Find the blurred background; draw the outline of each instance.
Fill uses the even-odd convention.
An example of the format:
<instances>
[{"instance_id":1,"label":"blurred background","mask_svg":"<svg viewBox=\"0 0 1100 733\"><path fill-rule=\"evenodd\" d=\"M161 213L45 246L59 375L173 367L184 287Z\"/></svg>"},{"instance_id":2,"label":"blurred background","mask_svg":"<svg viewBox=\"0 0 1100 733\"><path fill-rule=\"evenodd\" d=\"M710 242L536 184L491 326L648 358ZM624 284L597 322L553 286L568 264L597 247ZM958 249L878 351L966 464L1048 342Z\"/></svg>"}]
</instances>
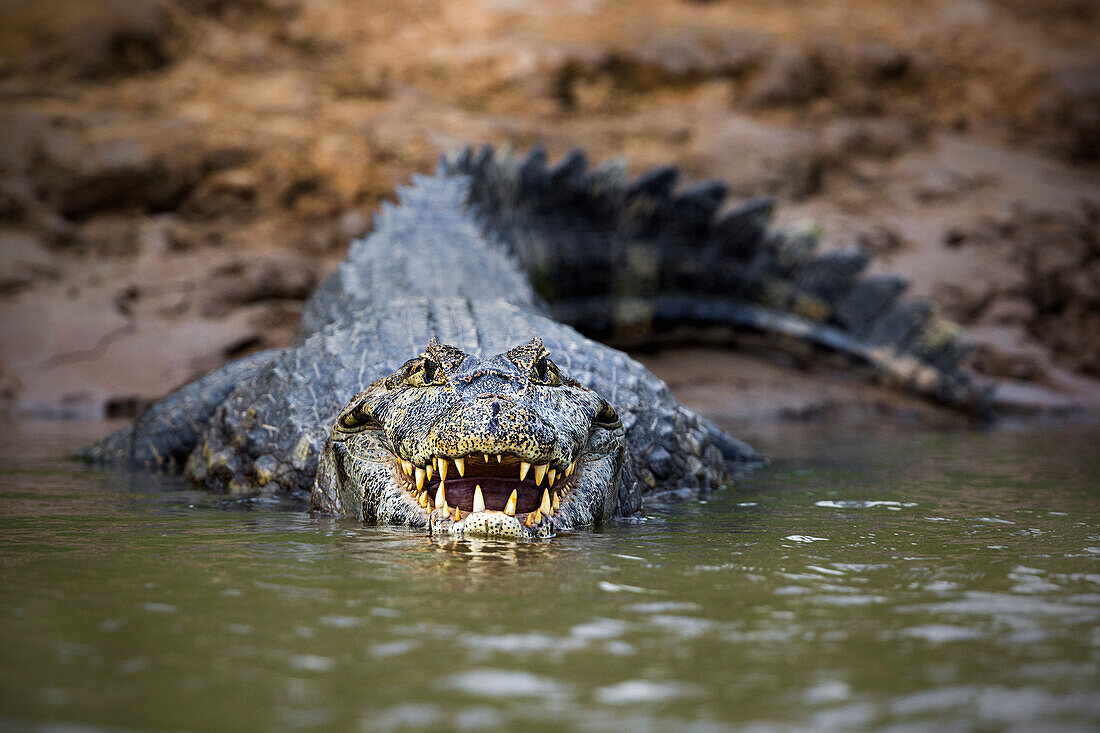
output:
<instances>
[{"instance_id":1,"label":"blurred background","mask_svg":"<svg viewBox=\"0 0 1100 733\"><path fill-rule=\"evenodd\" d=\"M1100 399L1100 9L1093 0L794 0L689 2L685 0L410 0L395 3L330 0L12 0L0 2L0 415L125 418L170 389L231 358L291 341L303 300L342 257L350 240L368 232L378 203L415 172L429 172L441 152L464 144L546 145L552 157L579 146L595 161L624 156L634 172L656 164L679 164L689 179L716 177L729 181L734 200L765 193L779 198L779 223L809 219L821 224L824 248L860 243L878 255L876 267L906 274L978 343L972 366L982 374L1019 381L1035 409L1060 412ZM643 356L686 402L720 419L756 419L922 410L870 389L732 353L716 363L699 347Z\"/></svg>"}]
</instances>

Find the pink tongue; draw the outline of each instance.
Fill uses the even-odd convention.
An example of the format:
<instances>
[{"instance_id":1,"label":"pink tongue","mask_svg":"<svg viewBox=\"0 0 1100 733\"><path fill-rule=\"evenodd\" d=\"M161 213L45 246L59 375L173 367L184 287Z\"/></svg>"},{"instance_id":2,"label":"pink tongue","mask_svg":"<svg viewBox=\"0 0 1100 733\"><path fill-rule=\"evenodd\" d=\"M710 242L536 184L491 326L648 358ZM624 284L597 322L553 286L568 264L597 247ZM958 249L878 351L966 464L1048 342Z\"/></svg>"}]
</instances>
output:
<instances>
[{"instance_id":1,"label":"pink tongue","mask_svg":"<svg viewBox=\"0 0 1100 733\"><path fill-rule=\"evenodd\" d=\"M510 478L491 476L478 476L480 477L448 478L445 482L445 492L448 505L466 511L472 511L474 488L480 485L486 509L499 511L503 510L512 491L517 491L517 513L525 513L533 511L538 508L543 490L529 479L521 481L517 478ZM433 494L438 489L438 481L432 483L431 490Z\"/></svg>"}]
</instances>

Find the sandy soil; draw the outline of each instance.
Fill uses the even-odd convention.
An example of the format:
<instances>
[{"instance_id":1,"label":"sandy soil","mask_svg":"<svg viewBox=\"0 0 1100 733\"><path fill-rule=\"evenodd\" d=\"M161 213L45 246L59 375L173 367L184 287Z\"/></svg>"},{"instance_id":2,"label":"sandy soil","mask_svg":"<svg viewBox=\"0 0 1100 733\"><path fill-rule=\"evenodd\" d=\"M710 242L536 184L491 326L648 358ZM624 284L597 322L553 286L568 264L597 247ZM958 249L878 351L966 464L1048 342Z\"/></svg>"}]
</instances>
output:
<instances>
[{"instance_id":1,"label":"sandy soil","mask_svg":"<svg viewBox=\"0 0 1100 733\"><path fill-rule=\"evenodd\" d=\"M767 193L779 197L781 223L809 218L821 223L824 248L861 242L881 255L877 268L903 272L976 340L973 368L983 375L1017 380L1016 404L1060 415L1100 403L1100 9L1090 0L798 1L774 2L421 0L401 3L291 0L0 0L0 412L17 415L122 416L232 356L289 342L304 297L339 260L350 239L367 232L375 206L413 172L430 170L441 150L484 141L520 147L543 141L554 155L579 145L595 159L626 156L634 170L674 161L693 177L729 180L735 198ZM937 420L944 416L829 372L792 370L775 359L688 349L643 357L690 403L721 419L784 420L855 414Z\"/></svg>"}]
</instances>

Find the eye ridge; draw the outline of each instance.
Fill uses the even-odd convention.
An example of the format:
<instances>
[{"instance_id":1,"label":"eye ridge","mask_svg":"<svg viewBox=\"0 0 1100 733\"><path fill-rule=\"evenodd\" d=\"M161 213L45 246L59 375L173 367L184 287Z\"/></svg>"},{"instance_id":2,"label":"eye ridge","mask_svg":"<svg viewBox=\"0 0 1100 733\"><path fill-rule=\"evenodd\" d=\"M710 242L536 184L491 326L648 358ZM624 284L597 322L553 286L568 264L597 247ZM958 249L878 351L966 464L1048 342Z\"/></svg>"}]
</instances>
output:
<instances>
[{"instance_id":1,"label":"eye ridge","mask_svg":"<svg viewBox=\"0 0 1100 733\"><path fill-rule=\"evenodd\" d=\"M410 365L409 372L403 381L403 385L415 387L442 386L447 383L446 375L440 364L431 358L425 356Z\"/></svg>"}]
</instances>

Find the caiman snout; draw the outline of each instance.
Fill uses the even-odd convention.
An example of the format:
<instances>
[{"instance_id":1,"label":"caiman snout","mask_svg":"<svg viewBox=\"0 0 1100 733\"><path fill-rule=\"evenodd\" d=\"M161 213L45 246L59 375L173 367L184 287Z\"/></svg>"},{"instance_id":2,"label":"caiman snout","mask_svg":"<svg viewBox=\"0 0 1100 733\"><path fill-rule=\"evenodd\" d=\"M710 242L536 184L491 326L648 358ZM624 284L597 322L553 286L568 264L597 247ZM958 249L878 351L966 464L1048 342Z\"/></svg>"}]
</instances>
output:
<instances>
[{"instance_id":1,"label":"caiman snout","mask_svg":"<svg viewBox=\"0 0 1100 733\"><path fill-rule=\"evenodd\" d=\"M508 410L515 407L515 401L509 398L492 395L483 395L478 398L488 410L491 417L495 417Z\"/></svg>"},{"instance_id":2,"label":"caiman snout","mask_svg":"<svg viewBox=\"0 0 1100 733\"><path fill-rule=\"evenodd\" d=\"M334 472L361 492L364 517L428 527L432 533L524 538L549 537L560 529L588 525L607 518L613 512L623 456L624 432L613 410L597 394L562 376L538 338L486 361L431 339L427 351L355 397L338 417L333 432Z\"/></svg>"},{"instance_id":3,"label":"caiman snout","mask_svg":"<svg viewBox=\"0 0 1100 733\"><path fill-rule=\"evenodd\" d=\"M497 395L471 400L464 400L456 404L431 427L428 444L436 446L434 452L441 455L460 456L472 453L511 454L525 460L536 460L555 455L556 433L541 417L528 407L517 404L508 398Z\"/></svg>"}]
</instances>

